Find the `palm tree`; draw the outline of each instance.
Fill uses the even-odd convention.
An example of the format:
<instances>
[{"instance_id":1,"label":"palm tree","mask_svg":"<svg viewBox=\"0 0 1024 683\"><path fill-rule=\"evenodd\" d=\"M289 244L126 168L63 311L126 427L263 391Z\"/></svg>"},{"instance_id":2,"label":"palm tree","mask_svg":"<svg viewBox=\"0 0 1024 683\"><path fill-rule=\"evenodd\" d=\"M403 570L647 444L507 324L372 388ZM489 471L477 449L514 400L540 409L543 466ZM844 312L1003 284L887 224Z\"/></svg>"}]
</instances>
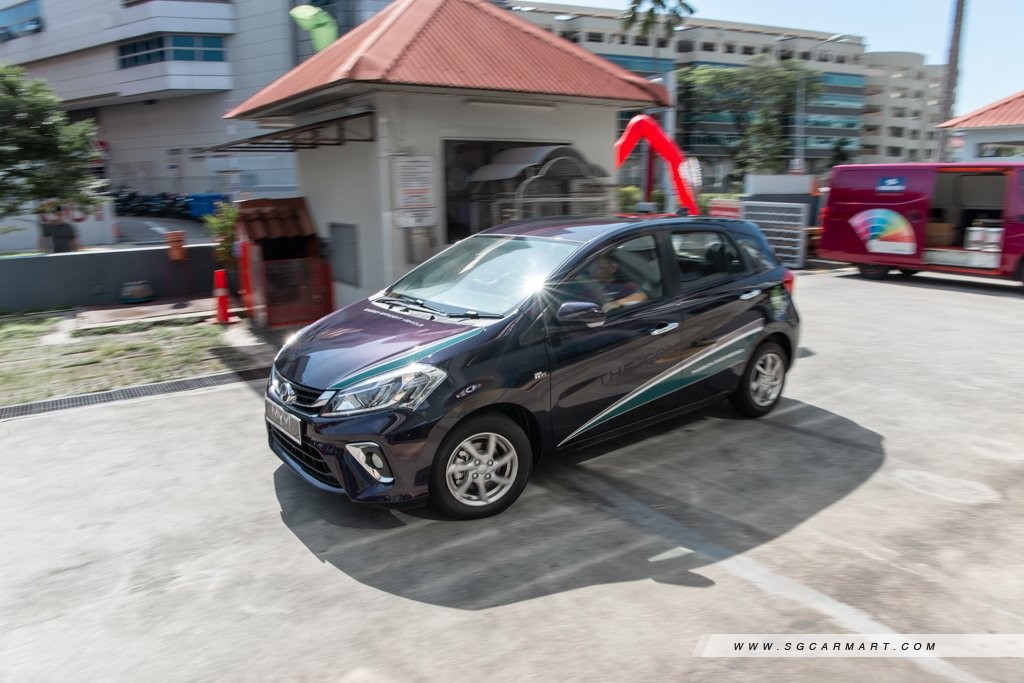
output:
<instances>
[{"instance_id":1,"label":"palm tree","mask_svg":"<svg viewBox=\"0 0 1024 683\"><path fill-rule=\"evenodd\" d=\"M682 25L686 17L695 13L695 8L684 0L630 0L628 8L623 16L623 27L627 30L638 24L641 35L648 36L661 24L667 38L671 36L675 28Z\"/></svg>"},{"instance_id":2,"label":"palm tree","mask_svg":"<svg viewBox=\"0 0 1024 683\"><path fill-rule=\"evenodd\" d=\"M958 65L962 26L966 0L955 0L954 21L950 40L947 67L943 90L942 107L942 121L947 121L953 118L953 109L958 78ZM939 131L939 140L938 161L944 161L946 156L948 140L948 129L942 127Z\"/></svg>"}]
</instances>

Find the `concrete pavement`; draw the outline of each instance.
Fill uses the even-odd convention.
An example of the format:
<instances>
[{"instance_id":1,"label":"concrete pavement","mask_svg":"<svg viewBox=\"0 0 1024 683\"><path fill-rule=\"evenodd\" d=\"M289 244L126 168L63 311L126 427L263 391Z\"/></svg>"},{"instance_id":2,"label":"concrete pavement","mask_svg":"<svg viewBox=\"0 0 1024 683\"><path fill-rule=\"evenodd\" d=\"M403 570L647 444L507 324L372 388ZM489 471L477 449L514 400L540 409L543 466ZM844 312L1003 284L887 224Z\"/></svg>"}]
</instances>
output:
<instances>
[{"instance_id":1,"label":"concrete pavement","mask_svg":"<svg viewBox=\"0 0 1024 683\"><path fill-rule=\"evenodd\" d=\"M1018 341L1024 337L1024 295L1014 285L925 276L906 281L867 282L842 271L798 277L797 298L804 320L803 350L779 410L761 421L738 420L725 405L541 465L522 500L496 519L457 523L440 520L429 510L398 512L361 508L313 490L280 465L266 447L259 385L253 384L104 405L0 423L0 522L8 563L0 578L0 679L10 681L76 678L114 680L268 679L363 681L593 680L780 681L866 680L1019 681L1021 659L704 659L691 656L702 633L1024 633L1024 542L1017 531L1024 506L1024 428L1016 414L1024 393Z\"/></svg>"}]
</instances>

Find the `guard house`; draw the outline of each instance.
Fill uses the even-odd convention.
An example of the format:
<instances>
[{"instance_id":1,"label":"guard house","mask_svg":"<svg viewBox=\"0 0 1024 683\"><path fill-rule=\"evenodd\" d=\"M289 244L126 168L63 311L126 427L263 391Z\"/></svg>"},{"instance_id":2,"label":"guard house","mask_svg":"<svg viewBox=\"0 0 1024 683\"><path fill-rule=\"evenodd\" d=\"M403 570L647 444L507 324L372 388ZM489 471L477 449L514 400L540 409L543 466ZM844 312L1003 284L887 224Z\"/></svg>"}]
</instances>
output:
<instances>
[{"instance_id":1,"label":"guard house","mask_svg":"<svg viewBox=\"0 0 1024 683\"><path fill-rule=\"evenodd\" d=\"M227 114L228 118L256 119L269 132L218 147L235 152L295 151L301 189L317 235L326 246L333 288L329 300L339 307L377 291L451 242L506 220L547 215L601 215L614 210L609 179L619 112L665 105L665 90L485 0L397 0L392 5L289 72Z\"/></svg>"}]
</instances>

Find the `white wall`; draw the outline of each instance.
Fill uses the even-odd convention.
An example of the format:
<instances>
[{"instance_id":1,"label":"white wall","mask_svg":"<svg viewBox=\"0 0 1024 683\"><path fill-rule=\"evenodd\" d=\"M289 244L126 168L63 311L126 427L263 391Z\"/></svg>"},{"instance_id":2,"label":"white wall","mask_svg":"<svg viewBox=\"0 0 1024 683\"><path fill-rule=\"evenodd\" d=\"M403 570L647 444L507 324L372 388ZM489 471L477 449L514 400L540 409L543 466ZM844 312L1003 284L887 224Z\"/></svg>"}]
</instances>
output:
<instances>
[{"instance_id":1,"label":"white wall","mask_svg":"<svg viewBox=\"0 0 1024 683\"><path fill-rule=\"evenodd\" d=\"M381 118L378 127L387 136L383 141L387 153L402 153L414 156L429 156L435 159L435 194L439 222L444 222L445 203L443 143L445 139L567 143L573 145L591 163L597 164L611 174L614 170L614 141L616 136L617 108L592 104L551 103L551 109L510 105L515 102L526 103L529 99L506 94L490 96L480 93L470 96L459 95L403 94L378 94L377 103ZM390 270L395 277L411 269L405 258L404 234L395 228ZM467 100L491 100L500 97L511 97L510 104L483 105L469 104ZM438 250L444 246L445 227L443 223L434 228L434 241Z\"/></svg>"},{"instance_id":2,"label":"white wall","mask_svg":"<svg viewBox=\"0 0 1024 683\"><path fill-rule=\"evenodd\" d=\"M393 226L392 206L391 159L398 155L429 156L435 160L434 196L439 223L433 230L435 253L445 247L445 186L443 148L445 139L571 143L589 161L612 173L613 169L617 108L592 104L551 103L551 109L519 106L467 104L467 100L496 99L502 94L487 95L389 93L376 95L369 102L377 107L377 143L352 143L297 152L300 189L308 201L320 236L327 237L329 222L358 224L362 287L335 285L335 303L340 307L383 288L412 268L407 259L404 230ZM324 120L324 114L299 121ZM522 103L528 98L504 95Z\"/></svg>"},{"instance_id":3,"label":"white wall","mask_svg":"<svg viewBox=\"0 0 1024 683\"><path fill-rule=\"evenodd\" d=\"M71 211L63 219L73 225L77 233L80 246L111 245L117 243L117 222L112 201L107 201L97 206L91 213L87 214ZM23 215L0 218L0 252L35 251L39 250L41 232L39 215L32 213Z\"/></svg>"},{"instance_id":4,"label":"white wall","mask_svg":"<svg viewBox=\"0 0 1024 683\"><path fill-rule=\"evenodd\" d=\"M961 161L1023 161L1022 157L979 157L979 145L986 143L1015 143L1019 145L1024 143L1024 126L988 129L964 129L964 146L957 151L956 160Z\"/></svg>"},{"instance_id":5,"label":"white wall","mask_svg":"<svg viewBox=\"0 0 1024 683\"><path fill-rule=\"evenodd\" d=\"M338 307L358 300L388 285L393 279L387 271L385 255L387 248L380 203L378 144L373 142L355 142L339 147L323 147L312 150L303 150L297 153L300 194L306 198L319 237L329 238L329 223L346 223L358 226L357 246L359 251L360 275L361 287L335 283L334 298Z\"/></svg>"}]
</instances>

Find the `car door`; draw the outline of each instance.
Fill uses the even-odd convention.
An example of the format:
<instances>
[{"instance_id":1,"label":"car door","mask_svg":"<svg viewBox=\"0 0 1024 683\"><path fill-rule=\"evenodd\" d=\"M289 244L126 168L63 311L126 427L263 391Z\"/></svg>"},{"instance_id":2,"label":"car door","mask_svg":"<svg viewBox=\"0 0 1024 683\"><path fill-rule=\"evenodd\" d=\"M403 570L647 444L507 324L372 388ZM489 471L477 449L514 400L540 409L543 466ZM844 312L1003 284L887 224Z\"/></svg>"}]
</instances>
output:
<instances>
[{"instance_id":1,"label":"car door","mask_svg":"<svg viewBox=\"0 0 1024 683\"><path fill-rule=\"evenodd\" d=\"M674 229L670 236L672 255L678 269L680 296L679 312L681 317L680 360L675 381L679 388L678 398L682 406L697 404L732 390L748 359L758 336L764 327L764 317L760 310L768 301L770 294L760 283L761 279L728 232L714 227L693 226Z\"/></svg>"},{"instance_id":2,"label":"car door","mask_svg":"<svg viewBox=\"0 0 1024 683\"><path fill-rule=\"evenodd\" d=\"M650 416L674 409L677 405L676 395L658 378L677 363L680 346L680 317L674 293L674 282L667 282L663 276L663 248L653 232L628 239L589 258L581 268L550 289L555 311L565 301L588 300L608 308L606 322L598 327L561 324L551 319L547 337L550 371L552 432L556 444L561 445L601 435ZM600 281L600 264L606 258L615 262L620 283L612 286L610 295ZM616 308L611 298L638 298L637 292L643 292L643 300Z\"/></svg>"}]
</instances>

